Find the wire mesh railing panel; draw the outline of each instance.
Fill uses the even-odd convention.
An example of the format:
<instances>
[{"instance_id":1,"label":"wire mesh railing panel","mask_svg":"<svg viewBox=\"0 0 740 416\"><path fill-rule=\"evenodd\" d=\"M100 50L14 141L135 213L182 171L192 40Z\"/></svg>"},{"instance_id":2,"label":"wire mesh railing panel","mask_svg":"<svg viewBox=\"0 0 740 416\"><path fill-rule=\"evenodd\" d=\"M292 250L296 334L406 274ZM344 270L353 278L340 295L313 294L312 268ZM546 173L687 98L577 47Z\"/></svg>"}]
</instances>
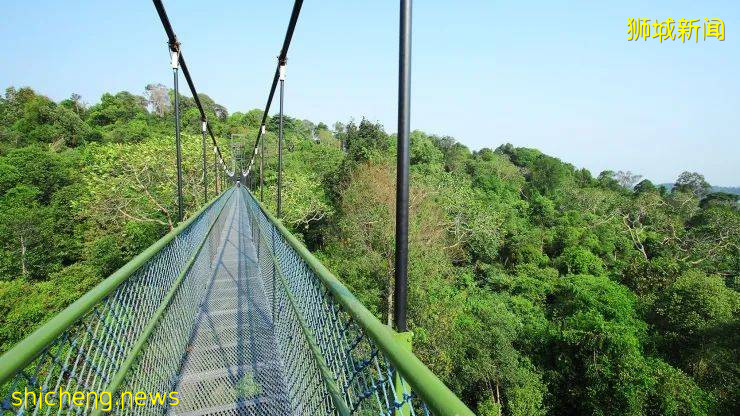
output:
<instances>
[{"instance_id":1,"label":"wire mesh railing panel","mask_svg":"<svg viewBox=\"0 0 740 416\"><path fill-rule=\"evenodd\" d=\"M128 374L119 392L154 392L166 393L176 391L175 385L182 367L183 361L198 314L198 310L205 296L211 275L217 266L216 250L211 249L221 246L225 222L230 210L235 209L233 203L219 211L215 221L206 222L210 229L205 231L203 245L183 279L166 311L159 320L146 345L137 358L136 365ZM162 403L149 404L145 406L131 406L131 403L123 403L117 414L161 415L170 408L169 398ZM195 254L191 249L190 257Z\"/></svg>"},{"instance_id":2,"label":"wire mesh railing panel","mask_svg":"<svg viewBox=\"0 0 740 416\"><path fill-rule=\"evenodd\" d=\"M90 414L92 410L61 401L52 406L37 402L28 403L26 408L14 405L14 398L10 396L15 392L34 391L38 399L48 392L62 390L71 394L104 391L128 358L135 344L181 273L185 268L218 217L222 208L234 191L230 190L215 200L164 246L93 307L57 336L27 365L15 373L9 381L0 387L0 394L2 415ZM184 282L183 297L173 299L173 310L181 312L166 315L161 326L171 327L176 324L170 316L182 315L189 305L185 305L195 293L192 286L196 282ZM168 363L161 359L156 365L150 366L156 378L165 378L169 371ZM176 345L161 342L162 354L172 356L177 354Z\"/></svg>"},{"instance_id":3,"label":"wire mesh railing panel","mask_svg":"<svg viewBox=\"0 0 740 416\"><path fill-rule=\"evenodd\" d=\"M249 220L241 198L234 198L234 214L229 216L227 230L219 256L217 266L211 275L206 293L200 305L197 321L186 347L187 353L183 359L175 389L181 397L178 407L169 409L170 414L194 415L251 415L260 416L293 414L288 397L280 355L274 339L271 309L263 293L263 282L255 262L256 256L249 230Z\"/></svg>"},{"instance_id":4,"label":"wire mesh railing panel","mask_svg":"<svg viewBox=\"0 0 740 416\"><path fill-rule=\"evenodd\" d=\"M322 378L318 363L303 331L298 313L287 291L279 289L285 284L282 278L280 265L272 261L272 241L273 233L277 239L277 231L271 230L266 233L267 228L257 216L249 216L255 239L260 274L271 305L273 321L273 331L283 364L283 370L290 403L294 415L320 415L335 414L333 404ZM249 200L245 199L250 212L252 208Z\"/></svg>"},{"instance_id":5,"label":"wire mesh railing panel","mask_svg":"<svg viewBox=\"0 0 740 416\"><path fill-rule=\"evenodd\" d=\"M260 237L259 260L266 285L275 284L274 316L279 347L290 351L283 356L287 376L290 380L292 400L297 403L313 397L300 390L305 387L306 379L315 380L315 385L320 385L322 375L318 367L323 364L328 367L331 380L338 388L347 413L361 415L430 414L426 404L413 394L408 384L400 375L386 355L328 289L298 252L290 245L248 192L242 191L256 232ZM329 394L322 394L320 398L327 413L337 413L338 405ZM308 343L314 343L319 349L319 362L311 352ZM300 331L303 324L309 331ZM305 342L306 347L297 347Z\"/></svg>"}]
</instances>

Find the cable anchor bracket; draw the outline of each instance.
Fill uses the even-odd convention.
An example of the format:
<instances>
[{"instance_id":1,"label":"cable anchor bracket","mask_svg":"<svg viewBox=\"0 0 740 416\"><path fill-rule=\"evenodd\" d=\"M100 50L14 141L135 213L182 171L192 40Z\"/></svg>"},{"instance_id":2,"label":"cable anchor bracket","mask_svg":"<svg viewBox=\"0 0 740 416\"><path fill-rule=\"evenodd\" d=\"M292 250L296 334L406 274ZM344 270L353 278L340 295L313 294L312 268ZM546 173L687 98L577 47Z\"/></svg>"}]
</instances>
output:
<instances>
[{"instance_id":1,"label":"cable anchor bracket","mask_svg":"<svg viewBox=\"0 0 740 416\"><path fill-rule=\"evenodd\" d=\"M179 67L179 60L180 54L179 49L175 49L177 50L171 50L171 65L172 69L178 69Z\"/></svg>"},{"instance_id":2,"label":"cable anchor bracket","mask_svg":"<svg viewBox=\"0 0 740 416\"><path fill-rule=\"evenodd\" d=\"M282 61L281 63L280 61L279 72L279 79L280 81L284 81L286 77L286 69L287 63L286 61Z\"/></svg>"}]
</instances>

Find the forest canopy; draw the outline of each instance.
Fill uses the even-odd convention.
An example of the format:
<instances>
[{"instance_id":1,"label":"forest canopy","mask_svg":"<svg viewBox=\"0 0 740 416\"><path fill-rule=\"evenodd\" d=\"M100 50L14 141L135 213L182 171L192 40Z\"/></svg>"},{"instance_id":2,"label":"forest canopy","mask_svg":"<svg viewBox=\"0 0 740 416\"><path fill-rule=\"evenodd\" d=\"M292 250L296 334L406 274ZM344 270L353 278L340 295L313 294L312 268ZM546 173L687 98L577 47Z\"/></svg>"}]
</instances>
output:
<instances>
[{"instance_id":1,"label":"forest canopy","mask_svg":"<svg viewBox=\"0 0 740 416\"><path fill-rule=\"evenodd\" d=\"M740 415L739 319L740 213L737 194L714 190L699 172L682 172L670 186L660 185L627 171L589 172L534 149L503 145L473 151L450 137L414 131L411 136L411 171L409 327L414 333L414 352L479 415ZM0 354L177 225L173 140L173 91L152 83L139 95L127 92L104 95L90 106L78 94L58 103L28 88L8 88L0 101ZM364 119L329 125L285 117L283 222L385 323L392 314L395 187L395 137L377 123ZM191 97L181 97L186 212L193 213L202 205L200 116ZM256 135L263 112L230 113L205 94L199 96L225 153L230 134ZM276 120L268 119L266 141L265 199L274 208L276 172ZM229 185L216 179L209 159L208 192Z\"/></svg>"}]
</instances>

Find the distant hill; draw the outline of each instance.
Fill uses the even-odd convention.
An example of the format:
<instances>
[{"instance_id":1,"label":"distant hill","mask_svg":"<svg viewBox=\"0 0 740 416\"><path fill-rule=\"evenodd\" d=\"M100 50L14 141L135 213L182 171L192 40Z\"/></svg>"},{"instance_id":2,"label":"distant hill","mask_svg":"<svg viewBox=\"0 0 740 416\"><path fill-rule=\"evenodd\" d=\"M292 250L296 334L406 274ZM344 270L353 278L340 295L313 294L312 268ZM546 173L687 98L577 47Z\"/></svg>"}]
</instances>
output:
<instances>
[{"instance_id":1,"label":"distant hill","mask_svg":"<svg viewBox=\"0 0 740 416\"><path fill-rule=\"evenodd\" d=\"M712 192L723 192L738 195L740 195L740 187L726 187L712 186Z\"/></svg>"},{"instance_id":2,"label":"distant hill","mask_svg":"<svg viewBox=\"0 0 740 416\"><path fill-rule=\"evenodd\" d=\"M740 186L729 187L715 186L711 186L711 192L723 192L731 194L740 195ZM664 183L659 185L665 188L670 191L673 187L673 183Z\"/></svg>"}]
</instances>

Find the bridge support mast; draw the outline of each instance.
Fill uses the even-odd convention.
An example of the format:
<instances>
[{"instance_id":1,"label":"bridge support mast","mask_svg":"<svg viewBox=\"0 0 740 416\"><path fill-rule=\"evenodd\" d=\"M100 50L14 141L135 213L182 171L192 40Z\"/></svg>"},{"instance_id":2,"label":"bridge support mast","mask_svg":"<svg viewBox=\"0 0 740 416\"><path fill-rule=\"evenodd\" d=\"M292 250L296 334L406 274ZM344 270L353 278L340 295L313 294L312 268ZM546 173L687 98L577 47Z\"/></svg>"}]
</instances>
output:
<instances>
[{"instance_id":1,"label":"bridge support mast","mask_svg":"<svg viewBox=\"0 0 740 416\"><path fill-rule=\"evenodd\" d=\"M286 66L286 60L281 60L279 70L280 93L279 118L279 126L278 149L278 171L277 194L277 218L281 218L282 214L281 203L282 179L282 159L283 137L283 120L284 98L284 86Z\"/></svg>"},{"instance_id":2,"label":"bridge support mast","mask_svg":"<svg viewBox=\"0 0 740 416\"><path fill-rule=\"evenodd\" d=\"M214 173L214 185L216 194L218 195L220 194L219 183L219 175L217 163L217 151L215 147L213 147L214 157L213 171Z\"/></svg>"},{"instance_id":3,"label":"bridge support mast","mask_svg":"<svg viewBox=\"0 0 740 416\"><path fill-rule=\"evenodd\" d=\"M410 114L411 19L411 0L400 0L399 51L398 113L397 146L396 215L395 262L394 303L393 307L394 323L397 331L402 332L407 331L406 313L407 295L408 239L409 187L409 148Z\"/></svg>"},{"instance_id":4,"label":"bridge support mast","mask_svg":"<svg viewBox=\"0 0 740 416\"><path fill-rule=\"evenodd\" d=\"M208 194L207 187L208 189L207 176L207 166L206 143L206 138L207 122L205 118L202 121L202 154L203 176L203 185L204 199L204 203L208 203Z\"/></svg>"},{"instance_id":5,"label":"bridge support mast","mask_svg":"<svg viewBox=\"0 0 740 416\"><path fill-rule=\"evenodd\" d=\"M174 88L175 125L176 156L177 174L177 190L178 212L178 221L183 221L183 190L182 167L182 153L181 148L180 125L179 91L178 79L179 77L179 59L180 55L179 50L179 44L175 43L175 44L170 43L171 53L171 65L173 70Z\"/></svg>"},{"instance_id":6,"label":"bridge support mast","mask_svg":"<svg viewBox=\"0 0 740 416\"><path fill-rule=\"evenodd\" d=\"M264 154L265 126L264 123L261 127L260 138L259 137L260 143L260 160L259 173L260 179L259 177L260 185L260 202L264 202L264 178L263 174L264 164Z\"/></svg>"}]
</instances>

